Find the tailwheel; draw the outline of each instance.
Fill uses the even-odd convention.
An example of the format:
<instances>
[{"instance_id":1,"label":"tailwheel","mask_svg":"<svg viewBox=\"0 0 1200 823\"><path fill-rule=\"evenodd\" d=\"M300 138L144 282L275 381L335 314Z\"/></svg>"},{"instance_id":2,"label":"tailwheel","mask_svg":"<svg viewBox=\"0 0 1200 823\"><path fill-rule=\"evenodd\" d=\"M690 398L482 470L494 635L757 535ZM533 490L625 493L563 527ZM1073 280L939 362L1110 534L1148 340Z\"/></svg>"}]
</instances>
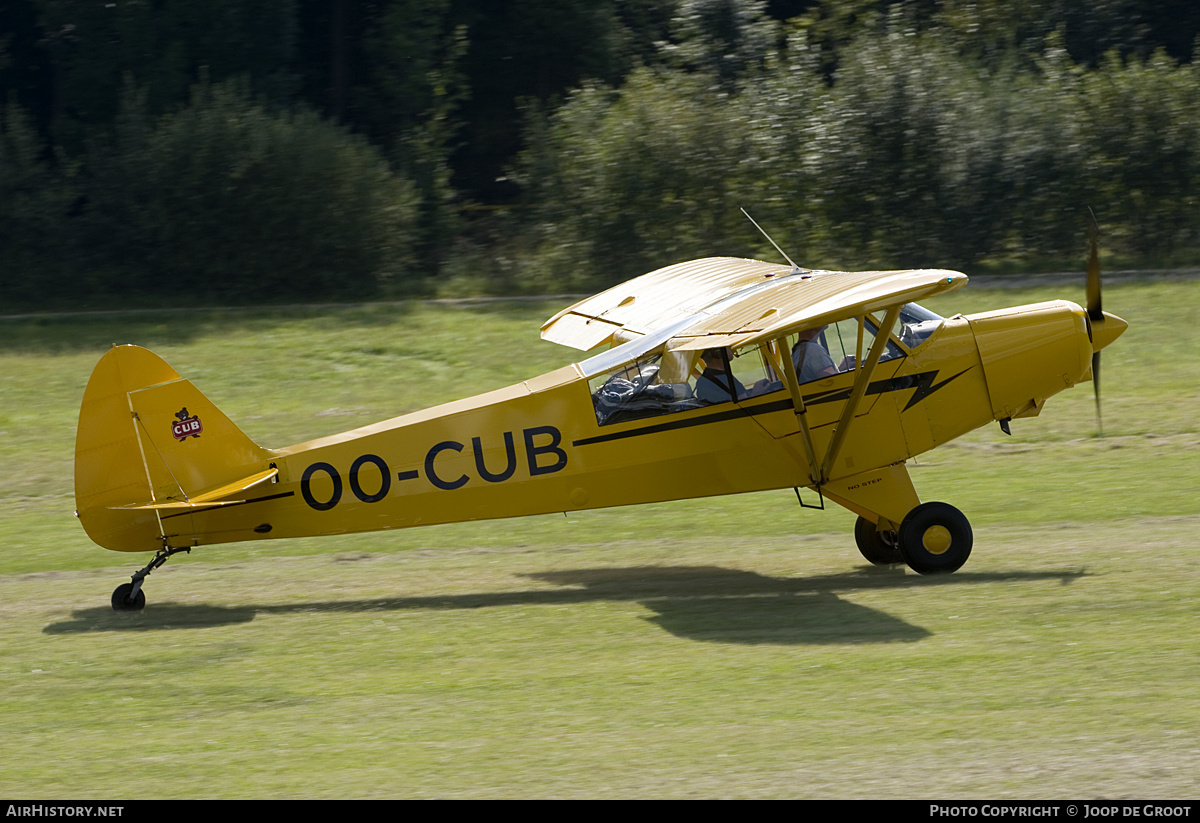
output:
<instances>
[{"instance_id":1,"label":"tailwheel","mask_svg":"<svg viewBox=\"0 0 1200 823\"><path fill-rule=\"evenodd\" d=\"M146 599L145 594L139 587L135 594L133 583L126 583L118 586L112 594L111 604L114 611L139 611L145 607Z\"/></svg>"},{"instance_id":2,"label":"tailwheel","mask_svg":"<svg viewBox=\"0 0 1200 823\"><path fill-rule=\"evenodd\" d=\"M955 507L939 502L930 502L917 505L902 521L898 534L898 547L904 561L915 571L921 574L944 574L953 572L960 568L969 558L973 543L973 534L967 518Z\"/></svg>"},{"instance_id":3,"label":"tailwheel","mask_svg":"<svg viewBox=\"0 0 1200 823\"><path fill-rule=\"evenodd\" d=\"M114 590L111 600L111 605L114 611L136 611L141 610L145 607L146 599L142 586L145 579L152 571L160 567L173 555L180 552L190 553L191 547L165 547L156 552L155 557L143 568L132 575L130 583L120 585Z\"/></svg>"},{"instance_id":4,"label":"tailwheel","mask_svg":"<svg viewBox=\"0 0 1200 823\"><path fill-rule=\"evenodd\" d=\"M856 521L854 533L857 545L864 558L875 565L891 565L905 562L899 549L897 532L890 530L878 530L876 524L860 516Z\"/></svg>"}]
</instances>

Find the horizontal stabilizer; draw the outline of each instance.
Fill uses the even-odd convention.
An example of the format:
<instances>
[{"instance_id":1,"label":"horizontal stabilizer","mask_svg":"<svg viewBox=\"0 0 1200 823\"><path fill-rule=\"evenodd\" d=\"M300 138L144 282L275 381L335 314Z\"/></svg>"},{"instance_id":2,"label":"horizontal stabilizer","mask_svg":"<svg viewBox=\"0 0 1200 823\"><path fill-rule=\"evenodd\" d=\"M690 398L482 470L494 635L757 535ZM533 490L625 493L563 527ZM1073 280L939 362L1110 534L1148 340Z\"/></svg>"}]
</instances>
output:
<instances>
[{"instance_id":1,"label":"horizontal stabilizer","mask_svg":"<svg viewBox=\"0 0 1200 823\"><path fill-rule=\"evenodd\" d=\"M194 495L184 500L166 500L150 503L108 507L118 509L150 509L154 510L183 509L230 505L245 502L245 499L236 499L231 497L278 476L278 468L269 469L209 491Z\"/></svg>"}]
</instances>

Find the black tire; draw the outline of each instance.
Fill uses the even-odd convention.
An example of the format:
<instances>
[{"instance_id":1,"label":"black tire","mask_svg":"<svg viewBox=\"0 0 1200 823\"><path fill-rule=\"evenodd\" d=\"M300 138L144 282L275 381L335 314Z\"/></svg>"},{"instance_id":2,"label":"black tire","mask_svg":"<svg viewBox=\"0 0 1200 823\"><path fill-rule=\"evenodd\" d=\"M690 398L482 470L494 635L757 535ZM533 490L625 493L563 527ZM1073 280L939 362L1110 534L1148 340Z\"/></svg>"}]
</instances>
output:
<instances>
[{"instance_id":1,"label":"black tire","mask_svg":"<svg viewBox=\"0 0 1200 823\"><path fill-rule=\"evenodd\" d=\"M860 516L856 521L854 533L857 545L862 556L874 565L891 565L905 562L899 549L897 532L891 530L879 531L874 523Z\"/></svg>"},{"instance_id":2,"label":"black tire","mask_svg":"<svg viewBox=\"0 0 1200 823\"><path fill-rule=\"evenodd\" d=\"M939 502L929 502L918 505L903 519L898 534L899 550L905 562L915 571L923 575L952 573L961 567L969 558L973 543L973 534L967 518L955 507Z\"/></svg>"},{"instance_id":3,"label":"black tire","mask_svg":"<svg viewBox=\"0 0 1200 823\"><path fill-rule=\"evenodd\" d=\"M127 583L117 586L112 595L111 604L114 611L139 611L145 607L146 600L144 592L139 589L136 596L131 601L130 597L133 587L133 583Z\"/></svg>"}]
</instances>

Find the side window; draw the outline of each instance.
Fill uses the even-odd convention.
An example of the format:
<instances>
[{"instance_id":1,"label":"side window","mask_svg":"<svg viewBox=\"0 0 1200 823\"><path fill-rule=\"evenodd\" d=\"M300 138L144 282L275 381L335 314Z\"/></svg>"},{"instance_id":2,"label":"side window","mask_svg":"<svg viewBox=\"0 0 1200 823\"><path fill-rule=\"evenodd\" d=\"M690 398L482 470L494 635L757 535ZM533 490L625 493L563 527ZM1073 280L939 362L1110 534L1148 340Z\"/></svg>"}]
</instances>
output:
<instances>
[{"instance_id":1,"label":"side window","mask_svg":"<svg viewBox=\"0 0 1200 823\"><path fill-rule=\"evenodd\" d=\"M770 360L764 352L763 347L751 346L735 352L732 367L739 382L746 387L749 396L756 396L784 389L784 376L778 373Z\"/></svg>"},{"instance_id":2,"label":"side window","mask_svg":"<svg viewBox=\"0 0 1200 823\"><path fill-rule=\"evenodd\" d=\"M762 347L755 345L736 351L727 348L697 351L655 352L589 379L589 385L598 424L602 426L748 399L784 389L783 379ZM852 371L865 359L875 341L882 318L870 314L803 331L788 338L788 347L801 384ZM889 338L880 362L903 357L904 351ZM776 352L771 342L772 356L785 357L785 352Z\"/></svg>"},{"instance_id":3,"label":"side window","mask_svg":"<svg viewBox=\"0 0 1200 823\"><path fill-rule=\"evenodd\" d=\"M666 364L660 352L591 379L589 383L598 424L606 425L701 407L702 403L694 397L693 387L695 378L687 368L690 357L680 358L678 354L670 354Z\"/></svg>"},{"instance_id":4,"label":"side window","mask_svg":"<svg viewBox=\"0 0 1200 823\"><path fill-rule=\"evenodd\" d=\"M854 370L858 363L865 360L874 342L880 321L870 315L863 317L847 319L821 327L803 331L789 339L793 359L800 383L806 383ZM879 361L883 362L904 356L902 350L889 339Z\"/></svg>"},{"instance_id":5,"label":"side window","mask_svg":"<svg viewBox=\"0 0 1200 823\"><path fill-rule=\"evenodd\" d=\"M606 425L726 403L744 400L784 388L783 381L756 345L737 352L727 349L715 349L703 351L659 352L590 379L589 385L599 425Z\"/></svg>"},{"instance_id":6,"label":"side window","mask_svg":"<svg viewBox=\"0 0 1200 823\"><path fill-rule=\"evenodd\" d=\"M758 345L751 345L736 351L728 348L703 350L697 369L699 376L694 385L695 396L706 404L733 402L735 396L740 401L784 389L782 375L777 374L769 359Z\"/></svg>"}]
</instances>

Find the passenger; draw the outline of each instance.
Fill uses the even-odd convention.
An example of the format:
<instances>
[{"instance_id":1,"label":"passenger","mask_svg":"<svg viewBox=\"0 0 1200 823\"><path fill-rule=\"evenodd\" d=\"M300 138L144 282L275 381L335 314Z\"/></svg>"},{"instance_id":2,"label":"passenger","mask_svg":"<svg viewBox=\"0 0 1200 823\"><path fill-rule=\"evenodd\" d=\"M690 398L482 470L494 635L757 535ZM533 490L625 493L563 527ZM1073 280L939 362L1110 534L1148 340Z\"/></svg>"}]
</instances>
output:
<instances>
[{"instance_id":1,"label":"passenger","mask_svg":"<svg viewBox=\"0 0 1200 823\"><path fill-rule=\"evenodd\" d=\"M834 365L830 354L817 338L828 326L822 326L800 332L798 341L791 351L799 383L809 382L837 374L838 370Z\"/></svg>"}]
</instances>

